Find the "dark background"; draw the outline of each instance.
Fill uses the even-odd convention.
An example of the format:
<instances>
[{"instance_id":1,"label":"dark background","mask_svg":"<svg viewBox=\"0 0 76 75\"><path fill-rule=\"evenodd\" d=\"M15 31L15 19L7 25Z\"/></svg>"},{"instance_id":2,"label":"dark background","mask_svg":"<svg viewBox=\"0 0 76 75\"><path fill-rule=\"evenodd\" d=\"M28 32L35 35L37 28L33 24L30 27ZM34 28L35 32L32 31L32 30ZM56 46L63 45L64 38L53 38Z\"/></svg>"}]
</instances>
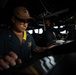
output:
<instances>
[{"instance_id":1,"label":"dark background","mask_svg":"<svg viewBox=\"0 0 76 75\"><path fill-rule=\"evenodd\" d=\"M8 16L10 14L8 13L12 10L11 9L15 7L15 6L22 5L26 6L29 10L29 11L33 17L38 18L42 17L41 14L48 13L48 14L52 14L57 11L68 9L68 11L63 13L64 14L68 16L70 16L75 15L76 11L76 4L75 0L0 0L0 7L2 12L1 16L4 12L6 15L6 12ZM57 17L61 14L56 14L52 16L57 16ZM4 11L5 9L5 13ZM62 12L61 13L62 15Z\"/></svg>"}]
</instances>

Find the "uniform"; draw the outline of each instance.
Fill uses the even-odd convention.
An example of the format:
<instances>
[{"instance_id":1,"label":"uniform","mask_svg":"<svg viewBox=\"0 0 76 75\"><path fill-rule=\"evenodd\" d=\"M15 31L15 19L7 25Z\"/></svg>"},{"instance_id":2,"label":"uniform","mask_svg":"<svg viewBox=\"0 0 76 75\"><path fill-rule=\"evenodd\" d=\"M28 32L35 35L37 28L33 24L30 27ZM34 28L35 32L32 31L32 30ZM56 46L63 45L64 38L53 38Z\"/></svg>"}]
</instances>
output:
<instances>
[{"instance_id":1,"label":"uniform","mask_svg":"<svg viewBox=\"0 0 76 75\"><path fill-rule=\"evenodd\" d=\"M13 33L12 30L8 29L10 30L5 30L0 33L0 55L3 56L7 55L8 53L8 52L12 51L16 53L20 59L21 58L24 62L25 59L27 61L30 57L31 52L36 46L33 38L32 35L27 32L26 31L26 35L24 32L24 35L23 40L21 45L19 38L16 36L17 35Z\"/></svg>"}]
</instances>

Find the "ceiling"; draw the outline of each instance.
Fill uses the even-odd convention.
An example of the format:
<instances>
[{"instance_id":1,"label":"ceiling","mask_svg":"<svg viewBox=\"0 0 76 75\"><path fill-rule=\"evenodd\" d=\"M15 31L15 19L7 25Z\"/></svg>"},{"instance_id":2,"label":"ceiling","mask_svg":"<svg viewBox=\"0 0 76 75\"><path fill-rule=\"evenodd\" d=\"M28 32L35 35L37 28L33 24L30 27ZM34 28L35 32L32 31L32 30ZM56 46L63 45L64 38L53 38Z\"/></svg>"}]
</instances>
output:
<instances>
[{"instance_id":1,"label":"ceiling","mask_svg":"<svg viewBox=\"0 0 76 75\"><path fill-rule=\"evenodd\" d=\"M27 7L31 15L32 16L37 19L44 18L53 17L53 19L59 19L68 20L66 19L72 16L75 16L76 10L75 6L76 8L76 4L75 0L0 0L0 7L2 11L1 15L1 19L6 18L4 19L8 18L7 15L8 17L13 7L14 8L16 6L23 5Z\"/></svg>"}]
</instances>

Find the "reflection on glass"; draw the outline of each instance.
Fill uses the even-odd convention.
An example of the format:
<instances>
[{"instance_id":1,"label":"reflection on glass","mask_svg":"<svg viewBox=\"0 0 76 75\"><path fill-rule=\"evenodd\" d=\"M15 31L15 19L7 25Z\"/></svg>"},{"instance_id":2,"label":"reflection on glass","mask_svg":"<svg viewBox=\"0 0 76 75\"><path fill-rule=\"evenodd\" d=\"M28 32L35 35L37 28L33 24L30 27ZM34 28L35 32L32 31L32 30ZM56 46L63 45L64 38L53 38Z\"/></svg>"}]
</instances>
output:
<instances>
[{"instance_id":1,"label":"reflection on glass","mask_svg":"<svg viewBox=\"0 0 76 75\"><path fill-rule=\"evenodd\" d=\"M33 34L33 30L34 32L34 33L38 34L42 34L43 33L43 29L41 28L37 29L31 30L33 29L29 30L26 30L31 34Z\"/></svg>"},{"instance_id":2,"label":"reflection on glass","mask_svg":"<svg viewBox=\"0 0 76 75\"><path fill-rule=\"evenodd\" d=\"M70 31L64 30L59 32L62 34L68 34L69 32Z\"/></svg>"},{"instance_id":3,"label":"reflection on glass","mask_svg":"<svg viewBox=\"0 0 76 75\"><path fill-rule=\"evenodd\" d=\"M65 25L61 25L60 28L66 27L65 26Z\"/></svg>"},{"instance_id":4,"label":"reflection on glass","mask_svg":"<svg viewBox=\"0 0 76 75\"><path fill-rule=\"evenodd\" d=\"M39 30L39 34L42 34L43 33L43 29L41 27Z\"/></svg>"},{"instance_id":5,"label":"reflection on glass","mask_svg":"<svg viewBox=\"0 0 76 75\"><path fill-rule=\"evenodd\" d=\"M38 29L34 29L34 32L37 33L38 33Z\"/></svg>"},{"instance_id":6,"label":"reflection on glass","mask_svg":"<svg viewBox=\"0 0 76 75\"><path fill-rule=\"evenodd\" d=\"M31 34L33 34L33 30L29 30L27 31Z\"/></svg>"},{"instance_id":7,"label":"reflection on glass","mask_svg":"<svg viewBox=\"0 0 76 75\"><path fill-rule=\"evenodd\" d=\"M37 34L42 34L43 33L43 29L41 28L39 29L34 29L34 32Z\"/></svg>"},{"instance_id":8,"label":"reflection on glass","mask_svg":"<svg viewBox=\"0 0 76 75\"><path fill-rule=\"evenodd\" d=\"M58 26L54 26L53 28L58 29Z\"/></svg>"}]
</instances>

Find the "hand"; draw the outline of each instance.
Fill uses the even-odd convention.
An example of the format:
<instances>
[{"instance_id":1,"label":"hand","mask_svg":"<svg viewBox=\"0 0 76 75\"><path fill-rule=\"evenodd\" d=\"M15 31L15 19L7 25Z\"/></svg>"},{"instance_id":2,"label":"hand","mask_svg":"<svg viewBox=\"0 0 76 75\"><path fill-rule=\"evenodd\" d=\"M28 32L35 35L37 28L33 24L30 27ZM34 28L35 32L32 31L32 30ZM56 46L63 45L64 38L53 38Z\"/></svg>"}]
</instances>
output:
<instances>
[{"instance_id":1,"label":"hand","mask_svg":"<svg viewBox=\"0 0 76 75\"><path fill-rule=\"evenodd\" d=\"M32 51L39 53L37 52L41 52L42 48L43 47L36 46L36 48Z\"/></svg>"},{"instance_id":2,"label":"hand","mask_svg":"<svg viewBox=\"0 0 76 75\"><path fill-rule=\"evenodd\" d=\"M19 59L17 55L13 52L11 50L11 53L10 51L8 55L7 55L3 58L4 57L0 58L0 70L6 69L10 68L10 64L11 66L15 66L17 62L18 64L22 63L21 59Z\"/></svg>"}]
</instances>

